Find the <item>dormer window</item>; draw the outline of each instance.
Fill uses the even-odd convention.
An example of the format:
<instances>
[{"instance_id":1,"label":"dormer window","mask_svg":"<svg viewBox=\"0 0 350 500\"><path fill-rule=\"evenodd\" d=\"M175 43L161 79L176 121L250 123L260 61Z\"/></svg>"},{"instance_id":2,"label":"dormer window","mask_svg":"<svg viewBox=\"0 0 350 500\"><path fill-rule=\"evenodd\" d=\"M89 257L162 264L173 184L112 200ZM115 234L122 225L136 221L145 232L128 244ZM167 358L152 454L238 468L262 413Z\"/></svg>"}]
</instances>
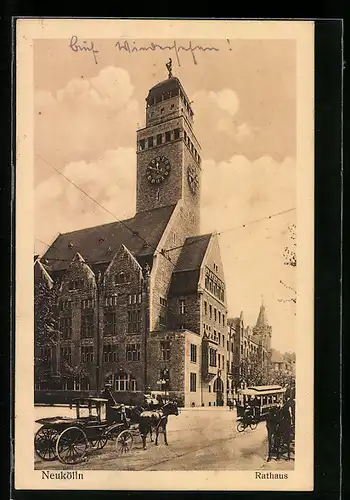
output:
<instances>
[{"instance_id":1,"label":"dormer window","mask_svg":"<svg viewBox=\"0 0 350 500\"><path fill-rule=\"evenodd\" d=\"M114 280L115 284L121 284L126 282L126 276L124 272L119 272L121 273L116 274L114 278Z\"/></svg>"}]
</instances>

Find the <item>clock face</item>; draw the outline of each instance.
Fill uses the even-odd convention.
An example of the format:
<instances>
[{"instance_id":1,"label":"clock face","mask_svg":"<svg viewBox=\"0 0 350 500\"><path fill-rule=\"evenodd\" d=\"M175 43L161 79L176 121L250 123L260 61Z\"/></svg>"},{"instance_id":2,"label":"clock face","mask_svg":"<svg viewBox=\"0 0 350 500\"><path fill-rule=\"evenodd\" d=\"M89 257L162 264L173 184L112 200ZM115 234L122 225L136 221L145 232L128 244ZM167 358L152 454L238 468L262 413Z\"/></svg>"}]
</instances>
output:
<instances>
[{"instance_id":1,"label":"clock face","mask_svg":"<svg viewBox=\"0 0 350 500\"><path fill-rule=\"evenodd\" d=\"M188 169L188 180L190 188L193 193L196 193L197 190L199 185L199 180L198 175L195 169L196 168L194 168L190 166Z\"/></svg>"},{"instance_id":2,"label":"clock face","mask_svg":"<svg viewBox=\"0 0 350 500\"><path fill-rule=\"evenodd\" d=\"M164 156L157 156L150 162L146 170L146 176L148 180L151 184L159 184L165 180L169 176L170 172L170 163L168 158Z\"/></svg>"}]
</instances>

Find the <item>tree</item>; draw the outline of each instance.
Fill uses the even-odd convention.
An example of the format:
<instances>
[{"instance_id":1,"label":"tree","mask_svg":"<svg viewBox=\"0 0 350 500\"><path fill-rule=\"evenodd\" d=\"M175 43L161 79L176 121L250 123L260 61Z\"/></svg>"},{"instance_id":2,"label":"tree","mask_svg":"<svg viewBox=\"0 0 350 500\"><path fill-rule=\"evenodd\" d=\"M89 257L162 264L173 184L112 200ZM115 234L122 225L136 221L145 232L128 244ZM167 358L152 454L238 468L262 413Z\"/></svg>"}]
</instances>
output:
<instances>
[{"instance_id":1,"label":"tree","mask_svg":"<svg viewBox=\"0 0 350 500\"><path fill-rule=\"evenodd\" d=\"M47 382L52 376L52 361L51 354L58 341L58 324L56 310L58 287L54 285L49 287L48 282L43 279L36 279L34 287L34 356L35 378L36 383Z\"/></svg>"},{"instance_id":2,"label":"tree","mask_svg":"<svg viewBox=\"0 0 350 500\"><path fill-rule=\"evenodd\" d=\"M288 227L289 237L290 241L290 245L286 246L283 254L284 260L284 265L294 268L297 266L296 246L296 226L297 225L293 224ZM277 299L281 302L291 302L296 304L297 297L297 293L295 289L289 285L287 285L284 281L280 280L280 284L283 284L284 288L288 290L292 293L290 297L285 299Z\"/></svg>"},{"instance_id":3,"label":"tree","mask_svg":"<svg viewBox=\"0 0 350 500\"><path fill-rule=\"evenodd\" d=\"M268 371L267 367L262 361L260 355L252 355L248 358L243 358L240 364L240 382L247 386L263 385L267 383Z\"/></svg>"},{"instance_id":4,"label":"tree","mask_svg":"<svg viewBox=\"0 0 350 500\"><path fill-rule=\"evenodd\" d=\"M296 226L297 225L293 224L289 226L288 227L289 237L291 242L290 245L285 248L283 256L284 256L285 260L284 265L295 267L297 266L296 247Z\"/></svg>"}]
</instances>

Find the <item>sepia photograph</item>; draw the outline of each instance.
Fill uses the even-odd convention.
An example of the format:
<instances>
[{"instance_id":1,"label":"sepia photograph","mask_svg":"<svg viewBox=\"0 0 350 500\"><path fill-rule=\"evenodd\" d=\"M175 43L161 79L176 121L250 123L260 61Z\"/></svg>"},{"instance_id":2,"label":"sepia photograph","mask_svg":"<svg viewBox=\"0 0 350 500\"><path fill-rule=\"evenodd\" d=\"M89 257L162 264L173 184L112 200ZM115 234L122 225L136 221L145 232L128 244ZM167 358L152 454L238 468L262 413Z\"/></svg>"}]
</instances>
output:
<instances>
[{"instance_id":1,"label":"sepia photograph","mask_svg":"<svg viewBox=\"0 0 350 500\"><path fill-rule=\"evenodd\" d=\"M135 489L312 490L313 474L313 73L313 22L94 20L17 20L17 199L16 422L16 487L39 489Z\"/></svg>"}]
</instances>

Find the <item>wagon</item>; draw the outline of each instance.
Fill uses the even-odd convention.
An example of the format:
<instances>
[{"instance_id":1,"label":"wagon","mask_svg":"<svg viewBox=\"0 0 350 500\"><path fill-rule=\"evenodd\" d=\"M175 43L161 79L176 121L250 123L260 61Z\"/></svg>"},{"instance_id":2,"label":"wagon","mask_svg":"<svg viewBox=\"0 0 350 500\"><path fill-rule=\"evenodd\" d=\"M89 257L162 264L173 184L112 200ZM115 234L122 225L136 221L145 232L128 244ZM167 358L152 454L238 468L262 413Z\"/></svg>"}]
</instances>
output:
<instances>
[{"instance_id":1,"label":"wagon","mask_svg":"<svg viewBox=\"0 0 350 500\"><path fill-rule=\"evenodd\" d=\"M285 397L286 388L276 385L269 386L251 386L245 389L240 390L239 393L237 403L237 417L244 418L245 409L248 403L254 407L254 414L255 420L260 421L265 420L270 409L276 407L280 401L283 402Z\"/></svg>"},{"instance_id":2,"label":"wagon","mask_svg":"<svg viewBox=\"0 0 350 500\"><path fill-rule=\"evenodd\" d=\"M66 464L76 464L83 461L88 451L101 449L107 444L108 440L115 440L117 453L121 455L129 452L133 445L133 431L123 409L115 406L108 406L108 399L98 398L81 398L73 400L76 410L76 417L52 417L35 420L42 425L35 435L34 444L36 454L43 460L50 461L57 459Z\"/></svg>"}]
</instances>

